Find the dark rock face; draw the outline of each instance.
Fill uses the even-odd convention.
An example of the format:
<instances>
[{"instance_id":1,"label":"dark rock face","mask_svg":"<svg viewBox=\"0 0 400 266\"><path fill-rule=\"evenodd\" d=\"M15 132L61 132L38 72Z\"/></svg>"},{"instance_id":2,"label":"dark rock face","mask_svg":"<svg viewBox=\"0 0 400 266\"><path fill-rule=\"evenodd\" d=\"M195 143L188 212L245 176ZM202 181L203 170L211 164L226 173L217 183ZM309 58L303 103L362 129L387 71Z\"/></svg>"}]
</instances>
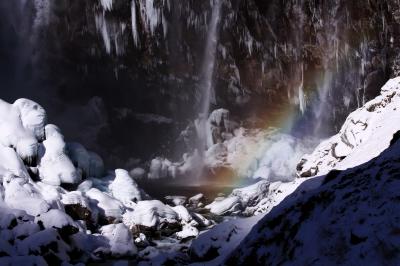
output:
<instances>
[{"instance_id":1,"label":"dark rock face","mask_svg":"<svg viewBox=\"0 0 400 266\"><path fill-rule=\"evenodd\" d=\"M111 164L123 166L121 160L132 157L150 158L155 153L174 155L172 147L179 147L176 141L179 132L198 115L201 96L200 84L207 27L211 12L210 1L153 0L155 6L147 7L143 1L113 0L111 10L101 6L100 1L41 0L39 6L29 1L23 6L19 1L3 1L0 5L0 57L0 81L7 90L0 95L7 100L23 97L29 97L40 102L51 113L55 113L53 120L61 126L68 137L83 142L88 148L96 150ZM323 135L336 130L350 111L375 95L383 83L391 76L399 73L400 13L397 1L391 0L377 1L315 1L303 0L299 1L225 0L221 14L214 80L217 107L227 108L240 121L246 121L251 117L268 117L259 124L274 124L278 117L290 110L298 115L301 125L293 131L300 133L312 130Z\"/></svg>"}]
</instances>

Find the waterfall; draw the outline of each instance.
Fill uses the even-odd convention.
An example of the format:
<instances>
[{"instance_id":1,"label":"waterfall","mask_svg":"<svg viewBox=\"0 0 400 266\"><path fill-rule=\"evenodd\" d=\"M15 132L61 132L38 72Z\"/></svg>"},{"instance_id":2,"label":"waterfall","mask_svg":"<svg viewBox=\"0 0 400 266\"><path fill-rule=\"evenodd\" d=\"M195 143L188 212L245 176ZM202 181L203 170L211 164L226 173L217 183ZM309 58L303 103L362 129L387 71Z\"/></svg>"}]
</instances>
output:
<instances>
[{"instance_id":1,"label":"waterfall","mask_svg":"<svg viewBox=\"0 0 400 266\"><path fill-rule=\"evenodd\" d=\"M199 148L201 152L206 146L207 134L206 124L207 119L210 109L211 104L215 102L215 93L213 87L213 75L215 66L217 46L218 42L218 24L219 24L222 1L217 0L213 2L212 10L211 19L208 26L208 30L201 72L200 93L201 93L200 112L200 121L197 122L197 129L200 140L199 143Z\"/></svg>"}]
</instances>

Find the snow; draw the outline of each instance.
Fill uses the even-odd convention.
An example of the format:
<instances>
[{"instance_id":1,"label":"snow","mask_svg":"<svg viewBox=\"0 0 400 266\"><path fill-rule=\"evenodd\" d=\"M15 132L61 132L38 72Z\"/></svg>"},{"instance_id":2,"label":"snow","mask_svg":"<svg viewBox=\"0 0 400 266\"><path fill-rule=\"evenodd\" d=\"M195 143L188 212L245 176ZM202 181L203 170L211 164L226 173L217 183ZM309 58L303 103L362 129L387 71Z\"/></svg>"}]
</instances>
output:
<instances>
[{"instance_id":1,"label":"snow","mask_svg":"<svg viewBox=\"0 0 400 266\"><path fill-rule=\"evenodd\" d=\"M211 213L218 215L223 215L229 213L233 213L239 210L240 206L240 198L235 196L230 196L232 197L218 199L214 200L211 204L205 206L205 208L210 210Z\"/></svg>"},{"instance_id":2,"label":"snow","mask_svg":"<svg viewBox=\"0 0 400 266\"><path fill-rule=\"evenodd\" d=\"M246 265L250 263L269 265L281 264L288 265L306 265L311 261L323 265L335 264L350 265L387 265L396 264L399 259L398 253L394 252L392 256L387 256L388 252L396 250L400 244L394 233L396 226L392 222L399 219L399 206L393 199L398 197L400 184L396 175L400 166L398 160L400 145L398 140L377 157L363 164L342 171L332 172L326 176L317 177L309 179L300 186L298 191L294 193L286 199L261 220L241 243L239 247L231 252L224 264L231 265ZM320 186L306 193L302 192L304 186L309 186L317 180L321 180Z\"/></svg>"},{"instance_id":3,"label":"snow","mask_svg":"<svg viewBox=\"0 0 400 266\"><path fill-rule=\"evenodd\" d=\"M86 192L86 196L88 197L95 202L96 206L101 210L101 213L107 217L121 218L123 213L124 207L122 203L109 195L100 191L100 190L96 188L92 188Z\"/></svg>"},{"instance_id":4,"label":"snow","mask_svg":"<svg viewBox=\"0 0 400 266\"><path fill-rule=\"evenodd\" d=\"M33 132L33 133L38 140L41 141L45 139L45 127L47 120L47 116L45 111L43 107L32 101L28 99L17 99L13 104L19 111L21 115L21 119L23 127Z\"/></svg>"},{"instance_id":5,"label":"snow","mask_svg":"<svg viewBox=\"0 0 400 266\"><path fill-rule=\"evenodd\" d=\"M180 239L184 239L197 237L199 234L199 230L196 228L190 225L186 224L185 226L184 224L182 231L176 233L177 238Z\"/></svg>"},{"instance_id":6,"label":"snow","mask_svg":"<svg viewBox=\"0 0 400 266\"><path fill-rule=\"evenodd\" d=\"M52 209L45 213L38 215L35 219L35 223L39 223L39 221L42 222L43 226L46 228L53 228L60 229L67 226L77 227L75 223L70 216L69 216L62 211L56 209Z\"/></svg>"},{"instance_id":7,"label":"snow","mask_svg":"<svg viewBox=\"0 0 400 266\"><path fill-rule=\"evenodd\" d=\"M4 202L11 208L13 208L26 211L29 214L35 216L42 213L46 212L50 207L44 199L40 192L35 189L31 184L27 183L23 179L11 176L10 179L3 179L3 185L5 189L5 195Z\"/></svg>"},{"instance_id":8,"label":"snow","mask_svg":"<svg viewBox=\"0 0 400 266\"><path fill-rule=\"evenodd\" d=\"M400 78L396 78L387 82L381 91L381 95L367 103L363 106L350 114L338 134L321 143L312 154L304 156L298 172L299 176L310 176L327 174L330 170L335 169L343 170L364 163L377 156L388 147L393 136L399 129L397 125L400 121L400 115L397 110L400 106Z\"/></svg>"},{"instance_id":9,"label":"snow","mask_svg":"<svg viewBox=\"0 0 400 266\"><path fill-rule=\"evenodd\" d=\"M190 250L191 255L202 260L206 257L208 261L192 264L195 265L219 265L224 259L224 258L234 250L246 236L252 228L263 216L261 215L248 218L237 218L217 225L210 230L202 234L191 243Z\"/></svg>"},{"instance_id":10,"label":"snow","mask_svg":"<svg viewBox=\"0 0 400 266\"><path fill-rule=\"evenodd\" d=\"M111 184L110 183L109 188L114 198L118 199L119 200L124 203L126 202L135 201L133 202L139 201L142 199L140 191L136 182L132 179L127 171L122 169L116 169L115 172L115 178Z\"/></svg>"},{"instance_id":11,"label":"snow","mask_svg":"<svg viewBox=\"0 0 400 266\"><path fill-rule=\"evenodd\" d=\"M120 223L118 224L112 224L101 227L100 231L102 235L108 239L110 247L110 251L113 255L117 257L122 256L131 256L137 254L137 249L135 245L133 240L132 235L124 224Z\"/></svg>"},{"instance_id":12,"label":"snow","mask_svg":"<svg viewBox=\"0 0 400 266\"><path fill-rule=\"evenodd\" d=\"M134 211L130 212L126 212L123 217L123 223L129 227L136 225L142 225L148 227L156 227L162 223L166 222L167 223L177 223L179 217L177 213L170 207L164 204L158 200L151 200L147 201L139 201L135 207Z\"/></svg>"},{"instance_id":13,"label":"snow","mask_svg":"<svg viewBox=\"0 0 400 266\"><path fill-rule=\"evenodd\" d=\"M18 246L18 253L21 255L40 254L42 249L43 250L49 249L47 252L52 253L62 260L69 261L68 253L72 250L66 243L62 241L60 236L55 229L45 229L29 236L20 242Z\"/></svg>"},{"instance_id":14,"label":"snow","mask_svg":"<svg viewBox=\"0 0 400 266\"><path fill-rule=\"evenodd\" d=\"M76 183L80 182L81 178L70 159L66 154L66 145L64 141L64 138L61 134L59 128L54 125L46 125L45 129L46 131L46 138L40 146L39 151L39 160L38 165L39 175L42 181L43 182L48 184L57 186L63 183Z\"/></svg>"},{"instance_id":15,"label":"snow","mask_svg":"<svg viewBox=\"0 0 400 266\"><path fill-rule=\"evenodd\" d=\"M6 147L15 147L18 154L22 160L26 160L30 163L36 158L38 145L37 141L31 129L26 129L23 125L21 117L22 115L20 111L17 107L0 100L0 144Z\"/></svg>"}]
</instances>

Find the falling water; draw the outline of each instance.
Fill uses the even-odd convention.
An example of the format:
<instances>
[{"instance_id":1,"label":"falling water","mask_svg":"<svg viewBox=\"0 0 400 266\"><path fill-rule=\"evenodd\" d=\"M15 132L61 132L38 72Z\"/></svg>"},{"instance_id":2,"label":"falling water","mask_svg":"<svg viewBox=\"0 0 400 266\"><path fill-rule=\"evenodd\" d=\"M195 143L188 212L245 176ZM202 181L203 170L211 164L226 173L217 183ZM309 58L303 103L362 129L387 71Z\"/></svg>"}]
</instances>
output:
<instances>
[{"instance_id":1,"label":"falling water","mask_svg":"<svg viewBox=\"0 0 400 266\"><path fill-rule=\"evenodd\" d=\"M212 14L211 19L209 23L205 49L204 54L203 63L201 71L201 76L200 91L201 95L200 112L200 118L197 122L197 130L199 133L199 148L201 152L206 144L207 135L206 132L206 122L210 109L211 104L215 102L215 93L213 87L213 75L215 66L216 56L216 51L218 40L218 26L220 18L220 13L222 2L223 1L217 0L213 2L212 10Z\"/></svg>"}]
</instances>

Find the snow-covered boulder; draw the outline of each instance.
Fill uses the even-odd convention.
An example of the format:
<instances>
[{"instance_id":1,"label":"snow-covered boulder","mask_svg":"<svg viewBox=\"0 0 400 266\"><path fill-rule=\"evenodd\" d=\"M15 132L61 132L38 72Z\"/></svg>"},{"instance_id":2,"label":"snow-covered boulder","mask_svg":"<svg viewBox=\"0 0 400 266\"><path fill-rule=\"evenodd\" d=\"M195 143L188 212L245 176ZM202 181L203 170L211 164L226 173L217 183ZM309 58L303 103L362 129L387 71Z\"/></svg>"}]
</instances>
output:
<instances>
[{"instance_id":1,"label":"snow-covered boulder","mask_svg":"<svg viewBox=\"0 0 400 266\"><path fill-rule=\"evenodd\" d=\"M36 159L38 150L38 142L34 133L31 128L25 128L23 124L21 112L17 107L10 104L0 99L0 144L6 147L11 147L15 148L17 152L21 159L29 164L33 163ZM31 120L27 118L27 122Z\"/></svg>"},{"instance_id":2,"label":"snow-covered boulder","mask_svg":"<svg viewBox=\"0 0 400 266\"><path fill-rule=\"evenodd\" d=\"M350 114L338 134L323 142L317 147L313 153L303 157L298 166L298 175L302 177L306 177L318 175L323 175L334 169L346 169L363 163L377 156L389 146L394 134L400 129L400 77L388 81L381 89L381 95L370 101L360 108Z\"/></svg>"},{"instance_id":3,"label":"snow-covered boulder","mask_svg":"<svg viewBox=\"0 0 400 266\"><path fill-rule=\"evenodd\" d=\"M130 227L137 225L140 225L148 227L155 228L164 223L169 224L177 224L179 220L178 214L170 207L157 200L151 200L147 201L139 201L135 207L134 211L129 211L124 214L123 219L124 224Z\"/></svg>"},{"instance_id":4,"label":"snow-covered boulder","mask_svg":"<svg viewBox=\"0 0 400 266\"><path fill-rule=\"evenodd\" d=\"M210 210L210 212L214 214L219 215L233 214L239 212L241 208L240 198L236 196L229 196L231 197L223 198L216 198L213 202L208 205L205 206L205 208Z\"/></svg>"},{"instance_id":5,"label":"snow-covered boulder","mask_svg":"<svg viewBox=\"0 0 400 266\"><path fill-rule=\"evenodd\" d=\"M101 227L100 231L102 236L106 237L109 242L109 250L111 254L115 257L127 256L131 256L136 255L137 251L132 235L127 227L121 223L116 224L112 224Z\"/></svg>"},{"instance_id":6,"label":"snow-covered boulder","mask_svg":"<svg viewBox=\"0 0 400 266\"><path fill-rule=\"evenodd\" d=\"M3 178L3 185L5 189L5 195L4 202L11 208L13 208L26 211L29 214L35 216L42 213L46 212L50 207L48 203L44 200L42 195L34 186L29 183L24 179L9 175L7 179Z\"/></svg>"},{"instance_id":7,"label":"snow-covered boulder","mask_svg":"<svg viewBox=\"0 0 400 266\"><path fill-rule=\"evenodd\" d=\"M22 124L24 127L32 132L38 141L43 141L45 138L45 127L47 120L47 116L45 111L43 107L36 103L28 99L18 99L12 104L20 111Z\"/></svg>"},{"instance_id":8,"label":"snow-covered boulder","mask_svg":"<svg viewBox=\"0 0 400 266\"><path fill-rule=\"evenodd\" d=\"M35 222L42 225L45 228L53 228L59 230L60 234L62 232L69 234L77 233L78 231L78 225L73 221L71 217L64 212L60 210L56 209L52 209L45 213L41 214L36 217L35 218Z\"/></svg>"},{"instance_id":9,"label":"snow-covered boulder","mask_svg":"<svg viewBox=\"0 0 400 266\"><path fill-rule=\"evenodd\" d=\"M182 228L182 230L176 233L176 237L179 239L185 239L197 237L199 234L199 230L195 227L188 224L185 224Z\"/></svg>"},{"instance_id":10,"label":"snow-covered boulder","mask_svg":"<svg viewBox=\"0 0 400 266\"><path fill-rule=\"evenodd\" d=\"M263 180L256 183L246 187L234 189L230 195L231 196L235 196L239 198L242 205L243 206L253 206L256 204L265 197L268 192L268 189L270 182Z\"/></svg>"},{"instance_id":11,"label":"snow-covered boulder","mask_svg":"<svg viewBox=\"0 0 400 266\"><path fill-rule=\"evenodd\" d=\"M2 181L3 177L9 175L13 175L22 178L26 181L29 179L29 175L25 166L23 162L16 152L11 148L0 145L0 181Z\"/></svg>"},{"instance_id":12,"label":"snow-covered boulder","mask_svg":"<svg viewBox=\"0 0 400 266\"><path fill-rule=\"evenodd\" d=\"M53 263L65 261L66 262L70 261L70 258L68 254L71 250L71 247L62 240L59 234L56 229L50 228L52 229L45 229L34 234L29 236L20 242L18 246L17 245L18 254L26 256L33 254L39 254L44 257L51 256L56 259Z\"/></svg>"},{"instance_id":13,"label":"snow-covered boulder","mask_svg":"<svg viewBox=\"0 0 400 266\"><path fill-rule=\"evenodd\" d=\"M86 195L93 203L98 208L101 215L105 216L105 218L117 219L122 217L122 215L125 209L124 205L121 202L96 188L92 188L86 192Z\"/></svg>"},{"instance_id":14,"label":"snow-covered boulder","mask_svg":"<svg viewBox=\"0 0 400 266\"><path fill-rule=\"evenodd\" d=\"M140 201L142 199L140 190L139 190L138 186L135 181L129 174L126 170L120 169L116 169L115 172L115 177L113 181L109 186L109 188L114 198L115 198L124 203L133 201L134 202Z\"/></svg>"},{"instance_id":15,"label":"snow-covered boulder","mask_svg":"<svg viewBox=\"0 0 400 266\"><path fill-rule=\"evenodd\" d=\"M40 146L39 153L38 169L41 180L45 183L56 186L62 183L67 183L74 184L80 182L81 178L80 174L77 171L70 159L66 154L66 145L64 141L64 138L61 133L59 128L54 125L46 125L46 138Z\"/></svg>"}]
</instances>

